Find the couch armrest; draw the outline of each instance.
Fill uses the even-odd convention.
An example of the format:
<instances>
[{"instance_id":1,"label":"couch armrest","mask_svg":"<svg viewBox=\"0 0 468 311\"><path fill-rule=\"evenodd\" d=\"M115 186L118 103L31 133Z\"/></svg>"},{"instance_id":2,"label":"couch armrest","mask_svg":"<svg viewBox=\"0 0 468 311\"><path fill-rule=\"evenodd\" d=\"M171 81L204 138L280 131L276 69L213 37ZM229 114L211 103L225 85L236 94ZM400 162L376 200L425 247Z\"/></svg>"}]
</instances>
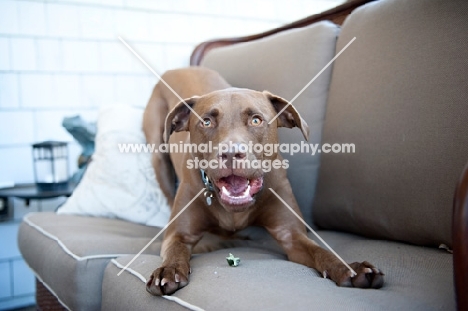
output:
<instances>
[{"instance_id":1,"label":"couch armrest","mask_svg":"<svg viewBox=\"0 0 468 311\"><path fill-rule=\"evenodd\" d=\"M453 228L452 226L453 244L454 276L458 308L460 310L468 310L468 295L466 294L468 291L468 214L468 164L467 164L459 181L455 193L453 211Z\"/></svg>"},{"instance_id":2,"label":"couch armrest","mask_svg":"<svg viewBox=\"0 0 468 311\"><path fill-rule=\"evenodd\" d=\"M301 28L323 20L329 20L339 25L343 23L345 19L353 10L362 5L375 0L350 0L336 7L321 13L313 15L283 26L269 30L265 32L258 34L243 37L216 39L200 43L193 51L190 58L190 66L198 66L204 57L211 49L244 42L252 41L275 34L279 32L295 28Z\"/></svg>"}]
</instances>

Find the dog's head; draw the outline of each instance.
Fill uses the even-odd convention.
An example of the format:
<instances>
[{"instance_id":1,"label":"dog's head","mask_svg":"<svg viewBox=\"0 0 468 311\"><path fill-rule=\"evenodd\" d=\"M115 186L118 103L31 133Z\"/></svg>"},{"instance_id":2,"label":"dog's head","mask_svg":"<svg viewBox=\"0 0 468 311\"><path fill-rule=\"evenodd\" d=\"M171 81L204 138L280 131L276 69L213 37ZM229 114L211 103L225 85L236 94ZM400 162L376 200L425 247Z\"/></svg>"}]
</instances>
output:
<instances>
[{"instance_id":1,"label":"dog's head","mask_svg":"<svg viewBox=\"0 0 468 311\"><path fill-rule=\"evenodd\" d=\"M293 106L284 99L266 91L261 92L245 89L230 88L225 90L216 91L202 96L196 96L185 100L176 105L166 118L164 138L167 143L172 132L189 131L191 144L196 144L198 150L192 149L192 159L191 165L193 169L203 168L214 185L216 198L227 211L234 212L244 211L255 202L257 194L262 190L264 177L270 170L282 168L284 164L278 157L278 150L274 147L278 142L277 127L284 127L290 128L299 127L307 141L309 130L307 125ZM213 149L209 150L203 149L203 145L209 147L210 142Z\"/></svg>"}]
</instances>

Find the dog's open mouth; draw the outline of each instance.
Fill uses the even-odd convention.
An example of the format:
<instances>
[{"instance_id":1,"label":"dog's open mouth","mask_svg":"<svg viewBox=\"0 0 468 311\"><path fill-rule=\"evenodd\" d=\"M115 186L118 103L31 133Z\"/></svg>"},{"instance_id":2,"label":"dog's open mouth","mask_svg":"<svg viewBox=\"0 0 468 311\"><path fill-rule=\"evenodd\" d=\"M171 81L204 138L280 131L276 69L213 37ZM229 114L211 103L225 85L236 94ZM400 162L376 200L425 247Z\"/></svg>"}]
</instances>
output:
<instances>
[{"instance_id":1,"label":"dog's open mouth","mask_svg":"<svg viewBox=\"0 0 468 311\"><path fill-rule=\"evenodd\" d=\"M251 179L246 178L239 176L233 175L221 178L214 183L219 190L219 196L222 201L226 204L233 205L242 205L247 204L253 201L253 196L261 190L263 183L263 177Z\"/></svg>"}]
</instances>

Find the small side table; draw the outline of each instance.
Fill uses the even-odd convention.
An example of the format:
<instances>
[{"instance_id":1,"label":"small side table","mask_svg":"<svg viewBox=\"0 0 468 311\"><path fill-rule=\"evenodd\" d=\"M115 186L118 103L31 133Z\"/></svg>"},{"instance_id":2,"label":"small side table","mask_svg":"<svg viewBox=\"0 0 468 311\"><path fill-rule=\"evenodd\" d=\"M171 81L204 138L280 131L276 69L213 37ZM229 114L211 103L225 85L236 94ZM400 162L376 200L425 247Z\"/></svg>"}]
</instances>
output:
<instances>
[{"instance_id":1,"label":"small side table","mask_svg":"<svg viewBox=\"0 0 468 311\"><path fill-rule=\"evenodd\" d=\"M13 214L9 208L9 198L17 198L25 200L26 206L29 206L30 200L40 200L54 198L64 196L69 197L77 186L74 184L69 184L68 187L60 190L48 191L42 191L38 189L34 183L28 184L18 184L13 187L8 188L0 189L0 221L8 220L13 218ZM39 211L41 211L41 207L39 207Z\"/></svg>"}]
</instances>

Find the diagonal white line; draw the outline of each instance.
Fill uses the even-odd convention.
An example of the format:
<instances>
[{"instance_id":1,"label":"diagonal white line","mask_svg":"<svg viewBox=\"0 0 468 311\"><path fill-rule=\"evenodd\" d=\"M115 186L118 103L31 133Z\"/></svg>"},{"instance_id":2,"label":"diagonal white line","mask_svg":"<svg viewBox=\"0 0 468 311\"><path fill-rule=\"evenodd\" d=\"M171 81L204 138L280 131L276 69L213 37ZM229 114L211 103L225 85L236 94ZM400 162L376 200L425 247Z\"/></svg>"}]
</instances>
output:
<instances>
[{"instance_id":1,"label":"diagonal white line","mask_svg":"<svg viewBox=\"0 0 468 311\"><path fill-rule=\"evenodd\" d=\"M356 38L355 36L342 50L333 57L331 61L329 61L321 71L318 72L312 80L308 82L306 86L305 85L294 98L290 100L288 104L279 112L277 114L273 119L268 122L268 124L271 124L277 117L283 113L286 108L294 102L310 85L339 57L354 41Z\"/></svg>"},{"instance_id":2,"label":"diagonal white line","mask_svg":"<svg viewBox=\"0 0 468 311\"><path fill-rule=\"evenodd\" d=\"M139 253L135 255L133 259L123 268L121 270L117 275L120 276L120 274L130 266L133 262L135 260L141 255L143 251L147 249L161 234L167 229L169 225L179 217L190 205L205 189L206 188L204 188L197 193L191 201L187 203L185 207L179 212L177 213L171 221L159 231L157 235L147 243Z\"/></svg>"},{"instance_id":3,"label":"diagonal white line","mask_svg":"<svg viewBox=\"0 0 468 311\"><path fill-rule=\"evenodd\" d=\"M288 208L305 226L323 243L340 261L353 273L352 277L353 277L358 274L339 256L323 239L322 239L296 212L271 188L268 189Z\"/></svg>"},{"instance_id":4,"label":"diagonal white line","mask_svg":"<svg viewBox=\"0 0 468 311\"><path fill-rule=\"evenodd\" d=\"M150 66L147 63L139 54L135 52L133 48L129 46L129 45L123 38L119 36L118 38L135 56L162 82L164 83L169 90L171 90L176 97L187 106L187 107L199 120L203 122L203 119L187 104L183 98L179 96L165 80Z\"/></svg>"}]
</instances>

